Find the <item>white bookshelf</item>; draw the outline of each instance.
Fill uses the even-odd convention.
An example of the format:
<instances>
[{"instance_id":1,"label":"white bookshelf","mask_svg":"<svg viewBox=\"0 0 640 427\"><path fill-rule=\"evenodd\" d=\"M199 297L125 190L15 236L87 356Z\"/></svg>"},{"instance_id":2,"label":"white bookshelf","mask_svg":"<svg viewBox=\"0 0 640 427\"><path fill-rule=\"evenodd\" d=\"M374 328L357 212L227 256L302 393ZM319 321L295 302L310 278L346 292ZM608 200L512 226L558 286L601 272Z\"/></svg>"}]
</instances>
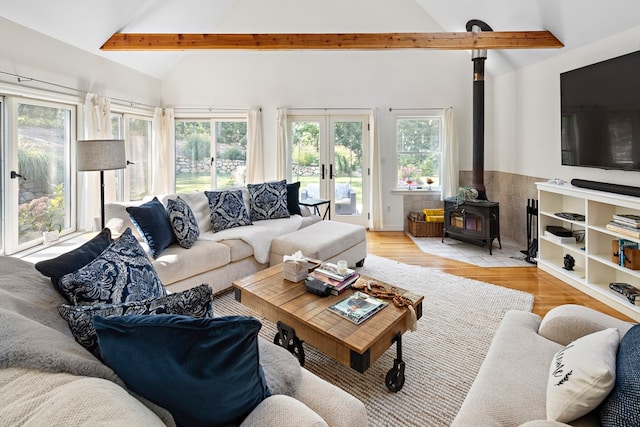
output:
<instances>
[{"instance_id":1,"label":"white bookshelf","mask_svg":"<svg viewBox=\"0 0 640 427\"><path fill-rule=\"evenodd\" d=\"M640 271L622 267L612 261L612 240L627 239L640 243L640 239L634 238L608 230L604 227L613 217L613 213L628 213L640 215L640 198L576 187L569 184L558 185L544 182L536 184L538 191L538 222L539 250L537 264L540 269L571 285L637 321L640 321L640 306L633 305L623 296L609 289L609 282L626 282L640 289ZM574 244L564 244L545 237L544 232L549 225L560 226L580 234L584 231L584 238ZM577 221L564 219L554 214L561 212L579 213L585 215L585 221ZM575 268L571 271L564 269L564 257L569 253L575 260Z\"/></svg>"}]
</instances>

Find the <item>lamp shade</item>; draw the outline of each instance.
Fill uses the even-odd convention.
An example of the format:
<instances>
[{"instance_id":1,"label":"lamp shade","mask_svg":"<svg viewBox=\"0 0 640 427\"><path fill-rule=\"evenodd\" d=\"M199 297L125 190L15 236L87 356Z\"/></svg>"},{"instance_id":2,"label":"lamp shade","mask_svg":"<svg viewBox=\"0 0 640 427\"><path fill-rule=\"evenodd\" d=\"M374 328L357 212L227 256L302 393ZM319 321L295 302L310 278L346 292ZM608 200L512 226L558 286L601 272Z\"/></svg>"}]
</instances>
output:
<instances>
[{"instance_id":1,"label":"lamp shade","mask_svg":"<svg viewBox=\"0 0 640 427\"><path fill-rule=\"evenodd\" d=\"M81 140L77 141L76 154L78 171L99 171L121 169L126 168L126 161L125 144L124 140L118 139L98 139L94 140Z\"/></svg>"}]
</instances>

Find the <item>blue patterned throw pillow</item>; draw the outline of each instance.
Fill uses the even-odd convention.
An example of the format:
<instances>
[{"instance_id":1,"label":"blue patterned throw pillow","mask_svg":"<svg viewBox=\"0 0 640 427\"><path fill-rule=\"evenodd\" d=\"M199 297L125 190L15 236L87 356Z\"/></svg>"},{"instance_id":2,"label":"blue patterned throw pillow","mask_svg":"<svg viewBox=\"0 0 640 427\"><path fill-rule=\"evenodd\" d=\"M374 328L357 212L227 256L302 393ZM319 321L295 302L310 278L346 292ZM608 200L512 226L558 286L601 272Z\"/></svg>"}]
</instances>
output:
<instances>
[{"instance_id":1,"label":"blue patterned throw pillow","mask_svg":"<svg viewBox=\"0 0 640 427\"><path fill-rule=\"evenodd\" d=\"M616 376L614 388L600 407L600 420L603 427L623 426L640 426L640 325L635 325L624 335L619 345L616 361Z\"/></svg>"},{"instance_id":2,"label":"blue patterned throw pillow","mask_svg":"<svg viewBox=\"0 0 640 427\"><path fill-rule=\"evenodd\" d=\"M212 318L197 318L175 315L157 316L130 316L94 317L94 323L104 363L116 372L130 390L166 409L172 414L178 426L216 426L239 425L248 414L263 400L271 395L261 366L258 345L258 333L262 324L255 318L239 316Z\"/></svg>"},{"instance_id":3,"label":"blue patterned throw pillow","mask_svg":"<svg viewBox=\"0 0 640 427\"><path fill-rule=\"evenodd\" d=\"M200 233L196 219L190 207L184 200L178 197L174 200L170 198L167 202L167 209L171 225L176 238L181 247L188 249L191 248L199 236Z\"/></svg>"},{"instance_id":4,"label":"blue patterned throw pillow","mask_svg":"<svg viewBox=\"0 0 640 427\"><path fill-rule=\"evenodd\" d=\"M61 316L67 321L76 341L93 353L96 357L101 358L95 330L92 319L95 315L104 317L113 316L148 315L173 314L184 315L195 317L213 317L212 288L207 284L203 284L196 287L162 297L143 301L135 301L117 304L104 304L88 306L75 306L64 304L60 305L58 309Z\"/></svg>"},{"instance_id":5,"label":"blue patterned throw pillow","mask_svg":"<svg viewBox=\"0 0 640 427\"><path fill-rule=\"evenodd\" d=\"M78 270L62 277L60 281L60 288L66 299L75 305L89 305L101 303L109 304L143 300L165 296L166 291L155 270L144 251L128 227L120 238L107 247L97 258Z\"/></svg>"},{"instance_id":6,"label":"blue patterned throw pillow","mask_svg":"<svg viewBox=\"0 0 640 427\"><path fill-rule=\"evenodd\" d=\"M248 184L247 188L250 196L250 215L251 221L255 221L269 219L288 218L290 215L287 203L287 189L286 180L272 182L267 182L259 184Z\"/></svg>"},{"instance_id":7,"label":"blue patterned throw pillow","mask_svg":"<svg viewBox=\"0 0 640 427\"><path fill-rule=\"evenodd\" d=\"M210 218L214 233L215 232L240 226L253 225L249 217L243 199L242 190L237 190L205 191L205 195L207 196L210 209Z\"/></svg>"},{"instance_id":8,"label":"blue patterned throw pillow","mask_svg":"<svg viewBox=\"0 0 640 427\"><path fill-rule=\"evenodd\" d=\"M131 206L126 208L133 223L145 239L150 249L152 255L155 259L161 254L163 250L175 241L172 227L165 207L155 196L154 199L139 206Z\"/></svg>"}]
</instances>

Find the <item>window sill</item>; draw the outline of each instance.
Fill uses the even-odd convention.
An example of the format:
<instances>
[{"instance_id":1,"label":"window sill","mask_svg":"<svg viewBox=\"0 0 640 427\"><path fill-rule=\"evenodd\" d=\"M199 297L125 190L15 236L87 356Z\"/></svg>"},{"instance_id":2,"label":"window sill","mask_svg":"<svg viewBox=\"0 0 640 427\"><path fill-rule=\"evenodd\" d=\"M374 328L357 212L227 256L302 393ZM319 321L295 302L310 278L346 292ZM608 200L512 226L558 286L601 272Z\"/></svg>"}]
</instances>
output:
<instances>
[{"instance_id":1,"label":"window sill","mask_svg":"<svg viewBox=\"0 0 640 427\"><path fill-rule=\"evenodd\" d=\"M406 188L396 188L391 191L392 194L399 194L408 195L416 193L422 194L425 193L433 193L440 194L442 189L438 188L429 189L425 188L413 188L410 190Z\"/></svg>"}]
</instances>

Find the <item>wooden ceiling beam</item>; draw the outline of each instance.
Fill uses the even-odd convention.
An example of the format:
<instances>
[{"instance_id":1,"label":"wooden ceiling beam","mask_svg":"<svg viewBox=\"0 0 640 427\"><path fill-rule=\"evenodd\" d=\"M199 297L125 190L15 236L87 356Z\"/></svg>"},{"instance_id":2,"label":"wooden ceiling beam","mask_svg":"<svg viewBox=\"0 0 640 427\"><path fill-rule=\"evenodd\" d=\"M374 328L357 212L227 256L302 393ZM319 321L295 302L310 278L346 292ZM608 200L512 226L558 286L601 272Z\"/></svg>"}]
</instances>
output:
<instances>
[{"instance_id":1,"label":"wooden ceiling beam","mask_svg":"<svg viewBox=\"0 0 640 427\"><path fill-rule=\"evenodd\" d=\"M485 32L392 33L298 34L179 34L115 33L100 49L106 51L164 51L187 50L340 50L346 49L365 50L415 49L471 50L560 48L564 46L550 31L533 31L499 32Z\"/></svg>"}]
</instances>

